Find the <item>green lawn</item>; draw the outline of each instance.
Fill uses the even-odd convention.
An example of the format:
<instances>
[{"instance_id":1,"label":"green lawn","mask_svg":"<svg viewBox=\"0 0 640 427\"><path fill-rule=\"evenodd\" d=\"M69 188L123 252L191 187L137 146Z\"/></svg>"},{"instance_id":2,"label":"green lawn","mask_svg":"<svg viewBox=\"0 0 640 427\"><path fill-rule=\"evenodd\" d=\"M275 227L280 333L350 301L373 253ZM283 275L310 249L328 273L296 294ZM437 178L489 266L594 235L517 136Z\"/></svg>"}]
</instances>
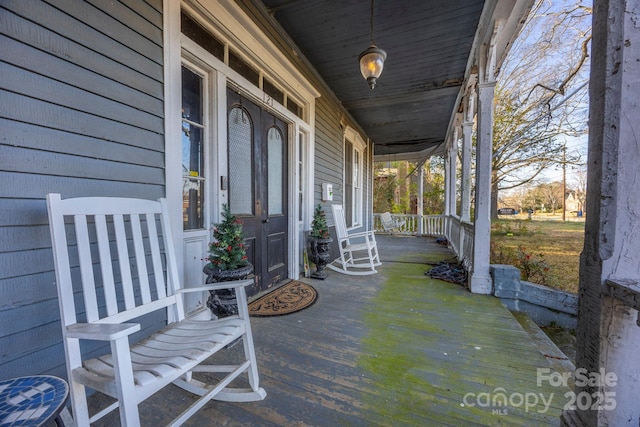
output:
<instances>
[{"instance_id":1,"label":"green lawn","mask_svg":"<svg viewBox=\"0 0 640 427\"><path fill-rule=\"evenodd\" d=\"M517 268L521 262L528 262L534 271L536 266L545 267L540 269L540 274L533 274L529 281L544 284L553 288L578 293L579 255L583 248L584 234L584 222L571 221L563 222L557 216L548 218L540 217L530 220L518 218L510 219L500 219L492 223L491 241L492 245L492 263L514 264ZM523 247L523 252L517 249Z\"/></svg>"}]
</instances>

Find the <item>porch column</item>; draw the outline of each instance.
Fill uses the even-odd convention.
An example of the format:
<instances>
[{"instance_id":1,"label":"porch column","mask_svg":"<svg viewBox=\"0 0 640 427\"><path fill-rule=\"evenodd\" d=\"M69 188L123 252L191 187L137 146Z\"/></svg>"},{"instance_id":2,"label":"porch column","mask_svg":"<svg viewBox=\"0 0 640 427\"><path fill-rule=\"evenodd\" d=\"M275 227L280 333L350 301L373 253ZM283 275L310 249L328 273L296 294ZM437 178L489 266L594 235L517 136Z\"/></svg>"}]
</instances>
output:
<instances>
[{"instance_id":1,"label":"porch column","mask_svg":"<svg viewBox=\"0 0 640 427\"><path fill-rule=\"evenodd\" d=\"M445 181L444 185L445 195L444 193L445 199L444 213L445 217L451 216L450 205L451 207L450 198L451 200L450 186L449 184L451 180L451 170L450 165L451 161L450 150L450 144L447 145L445 152Z\"/></svg>"},{"instance_id":2,"label":"porch column","mask_svg":"<svg viewBox=\"0 0 640 427\"><path fill-rule=\"evenodd\" d=\"M418 221L418 227L417 232L419 236L424 234L423 222L424 223L423 217L423 213L424 207L423 208L424 190L424 170L426 162L422 162L420 168L418 172L418 177L419 181L418 186L417 209Z\"/></svg>"},{"instance_id":3,"label":"porch column","mask_svg":"<svg viewBox=\"0 0 640 427\"><path fill-rule=\"evenodd\" d=\"M461 221L470 222L471 187L471 173L472 141L472 130L475 105L473 101L475 94L470 94L466 103L466 110L464 116L464 120L462 124L462 135L461 186Z\"/></svg>"},{"instance_id":4,"label":"porch column","mask_svg":"<svg viewBox=\"0 0 640 427\"><path fill-rule=\"evenodd\" d=\"M640 195L638 191L640 154L640 106L637 101L637 89L640 78L640 69L637 65L640 60L640 12L626 0L594 0L590 87L590 107L587 202L584 247L581 255L580 272L576 367L585 369L588 374L605 374L602 386L575 387L576 398L591 396L604 396L597 410L580 409L563 413L562 422L564 426L640 426L640 407L637 400L640 395L640 365L637 358L640 353L640 320L638 310L640 299ZM611 282L618 284L612 288Z\"/></svg>"},{"instance_id":5,"label":"porch column","mask_svg":"<svg viewBox=\"0 0 640 427\"><path fill-rule=\"evenodd\" d=\"M453 137L450 144L450 148L448 153L449 157L449 181L446 183L450 197L448 201L449 205L449 214L453 216L457 215L457 185L456 187L457 173L458 130L456 126L453 132Z\"/></svg>"},{"instance_id":6,"label":"porch column","mask_svg":"<svg viewBox=\"0 0 640 427\"><path fill-rule=\"evenodd\" d=\"M493 105L495 79L478 84L478 129L476 151L476 175L473 262L470 283L470 289L472 293L488 294L492 293L492 281L489 268L490 254L490 229L491 225L490 214L491 177Z\"/></svg>"}]
</instances>

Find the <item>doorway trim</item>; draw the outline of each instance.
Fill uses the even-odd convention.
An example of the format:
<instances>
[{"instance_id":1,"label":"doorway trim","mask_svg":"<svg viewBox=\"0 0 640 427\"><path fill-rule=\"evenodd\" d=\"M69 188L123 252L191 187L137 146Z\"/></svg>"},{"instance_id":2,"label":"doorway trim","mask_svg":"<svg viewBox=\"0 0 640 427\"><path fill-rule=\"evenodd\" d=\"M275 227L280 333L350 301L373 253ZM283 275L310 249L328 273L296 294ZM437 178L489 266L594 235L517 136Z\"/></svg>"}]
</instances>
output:
<instances>
[{"instance_id":1,"label":"doorway trim","mask_svg":"<svg viewBox=\"0 0 640 427\"><path fill-rule=\"evenodd\" d=\"M288 217L289 278L296 278L300 275L302 238L302 231L309 228L311 213L313 208L315 99L321 95L315 88L235 3L229 0L193 0L180 2L163 0L164 39L166 194L169 203L175 242L183 242L182 222L181 151L180 143L181 127L181 106L180 69L183 58L203 64L211 69L213 92L212 96L213 108L212 138L209 148L214 157L212 168L215 174L210 178L211 221L218 222L222 205L228 202L228 191L220 184L221 177L228 176L226 145L227 138L226 113L226 89L229 85L273 114L281 118L288 124L289 136L287 141L289 174L287 196L291 203ZM301 119L282 105L269 99L264 92L196 43L181 34L180 19L181 9L188 13L225 44L225 59L230 49L283 89L303 108L304 113ZM305 182L303 204L299 203L299 182ZM300 153L298 139L302 134L305 139L303 153ZM176 245L178 260L183 259L182 245ZM179 263L180 274L184 277L183 264ZM298 166L300 160L305 166L301 172Z\"/></svg>"}]
</instances>

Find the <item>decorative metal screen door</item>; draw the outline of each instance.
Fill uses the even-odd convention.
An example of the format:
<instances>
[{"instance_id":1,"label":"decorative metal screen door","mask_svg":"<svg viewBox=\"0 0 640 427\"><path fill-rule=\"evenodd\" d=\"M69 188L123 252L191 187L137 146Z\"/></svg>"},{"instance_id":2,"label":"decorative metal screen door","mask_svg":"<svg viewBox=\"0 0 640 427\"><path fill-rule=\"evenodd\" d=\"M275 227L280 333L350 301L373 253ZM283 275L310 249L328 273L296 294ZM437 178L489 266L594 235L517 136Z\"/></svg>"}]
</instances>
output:
<instances>
[{"instance_id":1,"label":"decorative metal screen door","mask_svg":"<svg viewBox=\"0 0 640 427\"><path fill-rule=\"evenodd\" d=\"M243 223L249 260L254 266L254 272L257 278L256 286L248 292L253 295L287 278L288 242L287 157L287 127L284 122L232 90L227 89L228 107L228 178L230 211Z\"/></svg>"}]
</instances>

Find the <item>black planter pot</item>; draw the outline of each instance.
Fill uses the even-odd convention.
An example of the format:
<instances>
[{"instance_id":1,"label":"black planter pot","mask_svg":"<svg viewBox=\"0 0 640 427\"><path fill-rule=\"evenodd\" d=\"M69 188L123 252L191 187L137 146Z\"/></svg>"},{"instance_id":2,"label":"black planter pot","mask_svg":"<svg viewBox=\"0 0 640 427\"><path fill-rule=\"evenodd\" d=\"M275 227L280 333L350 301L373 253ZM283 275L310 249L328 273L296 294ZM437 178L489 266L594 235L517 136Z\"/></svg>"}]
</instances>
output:
<instances>
[{"instance_id":1,"label":"black planter pot","mask_svg":"<svg viewBox=\"0 0 640 427\"><path fill-rule=\"evenodd\" d=\"M207 306L215 316L219 318L234 315L238 313L238 307L234 289L220 289L222 290L209 291L210 295L207 301ZM209 263L204 266L203 273L207 275L205 284L209 284L227 281L240 280L245 278L253 272L253 265L249 263L245 266L234 270L221 270L214 267Z\"/></svg>"},{"instance_id":2,"label":"black planter pot","mask_svg":"<svg viewBox=\"0 0 640 427\"><path fill-rule=\"evenodd\" d=\"M311 274L312 279L313 278L324 280L328 275L324 270L326 265L329 263L330 255L330 244L334 240L331 238L321 239L311 238L309 239L310 249L310 259L316 266L316 271Z\"/></svg>"}]
</instances>

